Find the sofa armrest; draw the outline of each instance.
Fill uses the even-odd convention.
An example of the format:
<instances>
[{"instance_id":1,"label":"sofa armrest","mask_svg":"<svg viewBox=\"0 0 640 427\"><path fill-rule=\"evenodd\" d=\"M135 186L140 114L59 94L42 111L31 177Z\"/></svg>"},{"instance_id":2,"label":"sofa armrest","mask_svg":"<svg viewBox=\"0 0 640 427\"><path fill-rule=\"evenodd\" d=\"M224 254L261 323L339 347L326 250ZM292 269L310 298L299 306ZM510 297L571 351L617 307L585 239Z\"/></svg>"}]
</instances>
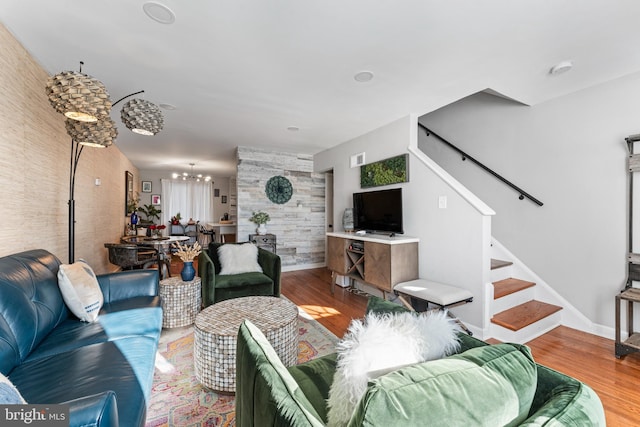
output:
<instances>
[{"instance_id":1,"label":"sofa armrest","mask_svg":"<svg viewBox=\"0 0 640 427\"><path fill-rule=\"evenodd\" d=\"M157 296L159 291L159 278L158 271L154 269L147 270L137 270L127 271L105 274L97 276L104 298L105 303L110 303L135 297L146 296Z\"/></svg>"},{"instance_id":2,"label":"sofa armrest","mask_svg":"<svg viewBox=\"0 0 640 427\"><path fill-rule=\"evenodd\" d=\"M203 308L213 304L215 300L215 269L213 261L209 255L209 250L203 250L198 258L198 275L201 279L202 298Z\"/></svg>"},{"instance_id":3,"label":"sofa armrest","mask_svg":"<svg viewBox=\"0 0 640 427\"><path fill-rule=\"evenodd\" d=\"M119 422L117 408L116 395L112 390L101 393L76 399L61 403L69 406L69 427L84 426L109 427L119 427Z\"/></svg>"},{"instance_id":4,"label":"sofa armrest","mask_svg":"<svg viewBox=\"0 0 640 427\"><path fill-rule=\"evenodd\" d=\"M281 281L281 258L276 254L261 248L258 248L258 264L263 268L263 273L273 280L274 286L274 296L280 297Z\"/></svg>"}]
</instances>

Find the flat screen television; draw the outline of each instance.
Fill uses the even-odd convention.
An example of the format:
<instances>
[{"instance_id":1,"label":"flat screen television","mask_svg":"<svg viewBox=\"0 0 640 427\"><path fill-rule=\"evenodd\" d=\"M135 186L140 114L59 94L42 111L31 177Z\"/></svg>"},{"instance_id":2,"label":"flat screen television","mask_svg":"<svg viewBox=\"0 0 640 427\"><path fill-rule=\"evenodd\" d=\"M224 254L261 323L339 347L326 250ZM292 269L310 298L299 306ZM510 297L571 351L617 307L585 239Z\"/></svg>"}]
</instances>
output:
<instances>
[{"instance_id":1,"label":"flat screen television","mask_svg":"<svg viewBox=\"0 0 640 427\"><path fill-rule=\"evenodd\" d=\"M393 234L398 233L404 233L403 228L403 217L402 188L363 192L353 194L354 219L354 230L364 230L368 232Z\"/></svg>"}]
</instances>

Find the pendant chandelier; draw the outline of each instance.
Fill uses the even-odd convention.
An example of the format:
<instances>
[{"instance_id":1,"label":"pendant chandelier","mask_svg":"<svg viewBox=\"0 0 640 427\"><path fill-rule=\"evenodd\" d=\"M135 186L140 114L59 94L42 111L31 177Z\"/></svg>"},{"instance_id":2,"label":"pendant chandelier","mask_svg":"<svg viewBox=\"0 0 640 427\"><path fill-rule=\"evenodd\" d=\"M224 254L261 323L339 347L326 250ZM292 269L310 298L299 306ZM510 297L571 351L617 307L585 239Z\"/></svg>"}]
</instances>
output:
<instances>
[{"instance_id":1,"label":"pendant chandelier","mask_svg":"<svg viewBox=\"0 0 640 427\"><path fill-rule=\"evenodd\" d=\"M185 172L181 173L173 173L172 176L173 179L177 179L185 181L189 180L198 182L202 181L207 182L211 181L211 176L204 176L201 174L195 174L193 169L196 163L188 163L191 167L191 173Z\"/></svg>"}]
</instances>

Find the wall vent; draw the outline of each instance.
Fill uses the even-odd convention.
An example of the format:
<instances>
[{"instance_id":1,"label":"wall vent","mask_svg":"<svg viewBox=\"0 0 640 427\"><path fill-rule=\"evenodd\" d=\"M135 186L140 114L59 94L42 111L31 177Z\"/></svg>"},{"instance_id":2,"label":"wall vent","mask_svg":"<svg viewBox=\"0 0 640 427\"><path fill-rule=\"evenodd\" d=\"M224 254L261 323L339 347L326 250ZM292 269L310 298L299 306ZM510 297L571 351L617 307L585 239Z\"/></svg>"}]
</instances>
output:
<instances>
[{"instance_id":1,"label":"wall vent","mask_svg":"<svg viewBox=\"0 0 640 427\"><path fill-rule=\"evenodd\" d=\"M352 168L361 166L365 164L365 153L363 152L361 153L355 154L351 156L350 161L350 167Z\"/></svg>"}]
</instances>

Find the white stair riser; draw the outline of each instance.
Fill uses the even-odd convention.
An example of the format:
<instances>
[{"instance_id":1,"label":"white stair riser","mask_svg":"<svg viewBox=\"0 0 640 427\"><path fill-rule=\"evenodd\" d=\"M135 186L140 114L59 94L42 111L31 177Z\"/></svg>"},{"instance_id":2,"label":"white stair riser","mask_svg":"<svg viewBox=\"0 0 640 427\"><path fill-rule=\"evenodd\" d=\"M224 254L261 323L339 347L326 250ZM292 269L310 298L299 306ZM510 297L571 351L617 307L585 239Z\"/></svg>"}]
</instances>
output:
<instances>
[{"instance_id":1,"label":"white stair riser","mask_svg":"<svg viewBox=\"0 0 640 427\"><path fill-rule=\"evenodd\" d=\"M490 275L491 282L494 282L508 278L513 277L513 266L508 266L499 268L495 269L492 269Z\"/></svg>"},{"instance_id":2,"label":"white stair riser","mask_svg":"<svg viewBox=\"0 0 640 427\"><path fill-rule=\"evenodd\" d=\"M562 316L560 311L544 318L518 331L513 331L493 323L491 323L491 336L496 339L502 342L508 342L524 344L540 336L561 324L561 320Z\"/></svg>"},{"instance_id":3,"label":"white stair riser","mask_svg":"<svg viewBox=\"0 0 640 427\"><path fill-rule=\"evenodd\" d=\"M525 289L505 296L497 299L493 299L491 306L491 316L516 306L527 302L531 300L535 299L535 286Z\"/></svg>"}]
</instances>

